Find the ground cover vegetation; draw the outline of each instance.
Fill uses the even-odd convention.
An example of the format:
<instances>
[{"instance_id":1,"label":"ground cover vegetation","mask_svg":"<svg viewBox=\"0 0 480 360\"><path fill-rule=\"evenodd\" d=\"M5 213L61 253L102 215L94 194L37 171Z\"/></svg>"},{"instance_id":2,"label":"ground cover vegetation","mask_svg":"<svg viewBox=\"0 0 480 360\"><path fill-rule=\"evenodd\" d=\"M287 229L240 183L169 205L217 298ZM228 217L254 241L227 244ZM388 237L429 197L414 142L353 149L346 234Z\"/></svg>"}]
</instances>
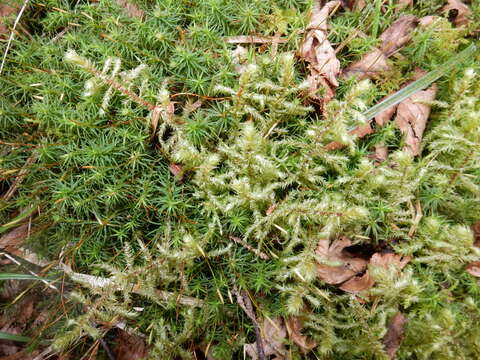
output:
<instances>
[{"instance_id":1,"label":"ground cover vegetation","mask_svg":"<svg viewBox=\"0 0 480 360\"><path fill-rule=\"evenodd\" d=\"M480 219L480 93L478 41L480 18L480 3L447 0L321 2L305 0L163 0L115 1L31 0L16 27L13 41L8 41L17 11L6 17L1 49L8 50L0 78L0 223L3 272L30 274L21 280L3 281L2 306L11 321L1 320L2 331L31 337L22 357L39 348L65 359L201 359L302 359L477 359L480 355L480 323L479 250L475 245L475 225ZM371 118L364 115L370 107L453 58L456 65L403 101ZM27 315L16 326L11 318L29 295L36 302ZM21 281L14 302L5 295ZM465 48L469 56L457 58Z\"/></svg>"}]
</instances>

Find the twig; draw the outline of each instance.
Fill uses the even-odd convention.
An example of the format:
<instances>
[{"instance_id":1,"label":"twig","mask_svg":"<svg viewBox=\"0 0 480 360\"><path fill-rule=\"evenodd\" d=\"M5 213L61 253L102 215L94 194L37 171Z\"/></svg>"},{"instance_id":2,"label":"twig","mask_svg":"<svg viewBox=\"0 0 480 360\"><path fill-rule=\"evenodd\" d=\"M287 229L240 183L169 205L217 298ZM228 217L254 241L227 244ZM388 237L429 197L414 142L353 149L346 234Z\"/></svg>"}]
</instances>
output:
<instances>
[{"instance_id":1,"label":"twig","mask_svg":"<svg viewBox=\"0 0 480 360\"><path fill-rule=\"evenodd\" d=\"M247 243L243 240L239 238L234 236L230 236L229 238L233 241L239 244L244 247L248 250L253 253L260 258L264 260L269 260L270 258L268 255L261 251L257 249L256 249Z\"/></svg>"},{"instance_id":2,"label":"twig","mask_svg":"<svg viewBox=\"0 0 480 360\"><path fill-rule=\"evenodd\" d=\"M9 50L15 34L15 30L22 15L29 1L30 0L25 0L16 18L6 47L2 61L0 65L0 74L2 73L7 56Z\"/></svg>"},{"instance_id":3,"label":"twig","mask_svg":"<svg viewBox=\"0 0 480 360\"><path fill-rule=\"evenodd\" d=\"M101 345L105 351L106 354L109 360L116 360L115 356L112 352L110 348L103 338L100 338L99 341Z\"/></svg>"},{"instance_id":4,"label":"twig","mask_svg":"<svg viewBox=\"0 0 480 360\"><path fill-rule=\"evenodd\" d=\"M254 312L252 303L247 293L243 290L239 291L234 286L233 291L237 299L239 305L246 314L252 321L254 325L256 337L256 344L258 356L260 360L266 360L265 352L261 335L261 332Z\"/></svg>"},{"instance_id":5,"label":"twig","mask_svg":"<svg viewBox=\"0 0 480 360\"><path fill-rule=\"evenodd\" d=\"M17 176L8 190L4 195L3 198L6 202L12 198L16 191L19 185L22 183L26 176L28 171L29 166L36 161L38 157L38 153L33 153L26 161L19 172L18 176Z\"/></svg>"}]
</instances>

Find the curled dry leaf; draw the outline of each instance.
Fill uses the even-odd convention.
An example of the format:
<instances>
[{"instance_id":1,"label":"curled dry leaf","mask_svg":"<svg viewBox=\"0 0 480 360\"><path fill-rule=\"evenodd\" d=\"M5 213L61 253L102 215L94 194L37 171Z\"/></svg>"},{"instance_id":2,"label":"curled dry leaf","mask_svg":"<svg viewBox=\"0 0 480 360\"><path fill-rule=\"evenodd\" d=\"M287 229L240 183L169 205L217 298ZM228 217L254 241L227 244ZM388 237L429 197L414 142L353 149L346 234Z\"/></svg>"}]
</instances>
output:
<instances>
[{"instance_id":1,"label":"curled dry leaf","mask_svg":"<svg viewBox=\"0 0 480 360\"><path fill-rule=\"evenodd\" d=\"M400 312L397 312L390 321L386 335L383 339L383 343L385 347L385 350L390 359L393 359L400 346L403 339L404 328L407 321L406 317Z\"/></svg>"},{"instance_id":2,"label":"curled dry leaf","mask_svg":"<svg viewBox=\"0 0 480 360\"><path fill-rule=\"evenodd\" d=\"M387 71L389 67L387 59L395 53L407 43L411 40L411 35L419 20L413 15L406 15L401 17L396 21L380 36L381 46L372 50L358 61L350 65L344 72L345 77L355 76L360 79L371 78L376 76L380 73Z\"/></svg>"},{"instance_id":3,"label":"curled dry leaf","mask_svg":"<svg viewBox=\"0 0 480 360\"><path fill-rule=\"evenodd\" d=\"M287 350L284 344L287 334L286 328L281 318L274 318L272 319L266 318L259 323L260 330L263 341L264 352L266 357L274 356L274 359L279 360L283 360L287 359ZM256 343L244 344L245 352L254 360L258 360L259 356L257 351L257 347Z\"/></svg>"},{"instance_id":4,"label":"curled dry leaf","mask_svg":"<svg viewBox=\"0 0 480 360\"><path fill-rule=\"evenodd\" d=\"M458 26L463 26L468 24L470 20L468 19L472 16L472 12L469 7L459 0L448 0L446 5L443 7L442 11L448 15L452 14L454 16L453 23Z\"/></svg>"},{"instance_id":5,"label":"curled dry leaf","mask_svg":"<svg viewBox=\"0 0 480 360\"><path fill-rule=\"evenodd\" d=\"M137 335L129 333L123 330L118 329L118 334L115 345L112 349L114 353L117 360L137 360L146 359L148 356L148 349L144 339Z\"/></svg>"},{"instance_id":6,"label":"curled dry leaf","mask_svg":"<svg viewBox=\"0 0 480 360\"><path fill-rule=\"evenodd\" d=\"M122 7L127 15L131 17L142 19L144 16L145 12L134 4L126 0L115 0L118 6Z\"/></svg>"},{"instance_id":7,"label":"curled dry leaf","mask_svg":"<svg viewBox=\"0 0 480 360\"><path fill-rule=\"evenodd\" d=\"M476 277L480 277L480 261L470 262L466 267L466 271L470 274Z\"/></svg>"},{"instance_id":8,"label":"curled dry leaf","mask_svg":"<svg viewBox=\"0 0 480 360\"><path fill-rule=\"evenodd\" d=\"M299 317L290 317L285 320L288 333L290 338L300 349L304 353L306 353L317 347L318 343L313 340L309 339L302 334L303 328L303 319Z\"/></svg>"},{"instance_id":9,"label":"curled dry leaf","mask_svg":"<svg viewBox=\"0 0 480 360\"><path fill-rule=\"evenodd\" d=\"M325 89L325 94L322 101L327 102L333 98L335 94L335 90L338 85L337 77L340 72L340 63L336 56L335 51L327 38L328 34L327 20L331 12L343 3L339 0L327 2L322 8L319 1L316 2L312 10L312 15L309 23L307 27L307 34L300 49L299 54L305 61L309 63L310 74L307 79L310 85L310 96L314 99L320 99L317 94L320 89Z\"/></svg>"},{"instance_id":10,"label":"curled dry leaf","mask_svg":"<svg viewBox=\"0 0 480 360\"><path fill-rule=\"evenodd\" d=\"M357 274L365 270L367 266L367 260L352 256L345 248L352 245L351 241L346 237L342 237L338 239L336 239L331 245L329 240L320 240L315 252L319 260L324 263L317 263L317 272L320 279L328 284L339 284L348 280Z\"/></svg>"},{"instance_id":11,"label":"curled dry leaf","mask_svg":"<svg viewBox=\"0 0 480 360\"><path fill-rule=\"evenodd\" d=\"M173 176L174 175L176 177L181 177L182 171L182 166L179 164L172 163L169 165L169 169Z\"/></svg>"}]
</instances>

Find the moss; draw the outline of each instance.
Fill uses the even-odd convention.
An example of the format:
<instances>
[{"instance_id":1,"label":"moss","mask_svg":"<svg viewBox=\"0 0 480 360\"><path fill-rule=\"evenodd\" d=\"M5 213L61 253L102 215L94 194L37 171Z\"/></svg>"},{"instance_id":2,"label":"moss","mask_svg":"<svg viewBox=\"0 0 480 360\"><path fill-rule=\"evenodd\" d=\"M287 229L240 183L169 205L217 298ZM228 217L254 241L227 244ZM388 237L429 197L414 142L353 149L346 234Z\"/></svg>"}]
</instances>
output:
<instances>
[{"instance_id":1,"label":"moss","mask_svg":"<svg viewBox=\"0 0 480 360\"><path fill-rule=\"evenodd\" d=\"M113 323L121 317L147 337L153 356L193 358L193 344L211 344L216 359L241 358L243 344L254 341L254 327L232 298L233 287L245 289L254 295L257 314L273 316L305 315L305 333L320 344L307 356L327 359L358 358L386 358L382 343L391 316L400 310L410 319L398 358L477 358L479 283L463 271L465 264L478 258L469 226L480 220L479 116L480 85L476 60L463 64L438 82L440 91L429 122L421 157L413 158L402 150L402 138L392 124L359 141L348 132L360 122L362 112L386 94L399 88L417 66L429 71L474 40L466 30L455 29L444 19L414 34L412 42L391 59L395 70L384 79L371 83L342 80L335 99L321 113L313 106L306 106L304 65L294 57L311 3L301 0L234 1L216 0L194 2L186 0L144 1L136 3L146 12L143 20L130 17L111 0L96 3L53 0L32 3L23 21L28 32L20 32L11 49L1 82L0 118L2 190L8 188L29 156L39 155L14 197L0 203L1 224L8 223L20 210L35 204L40 210L34 224L49 226L32 236L27 246L51 261L61 258L85 274L109 276L114 285L102 288L88 283L77 288L76 300L89 306L89 311L72 313L72 321L65 322L54 343L61 349L76 343L80 352L86 337L100 337L100 330L92 327L93 320ZM349 236L360 249L384 247L414 259L398 278L377 274L377 284L362 301L320 281L316 275L314 250L319 240L342 234ZM331 20L331 42L345 45L338 55L344 67L378 44L378 35L400 15L388 4L382 17L374 5L361 12L342 10ZM269 46L250 45L239 75L230 53L235 47L222 40L224 36L255 34L273 36L279 30L288 38L274 57ZM443 1L417 1L415 6L402 11L420 16L438 12ZM374 144L388 144L391 161L377 164L370 158ZM424 215L413 236L409 235L413 222L411 207L418 200ZM194 308L177 303L179 294L204 300L204 306ZM126 86L127 90L140 95L143 104L122 91L111 90L106 78ZM152 137L152 111L147 104L162 104L155 133ZM271 259L265 260L230 239L236 236ZM324 146L334 140L348 146L329 153ZM294 343L288 345L294 358L304 357ZM355 28L366 35L347 40ZM157 289L177 295L167 299L159 295ZM180 174L172 174L172 163L180 168ZM63 55L73 48L78 56L70 52L68 63Z\"/></svg>"}]
</instances>

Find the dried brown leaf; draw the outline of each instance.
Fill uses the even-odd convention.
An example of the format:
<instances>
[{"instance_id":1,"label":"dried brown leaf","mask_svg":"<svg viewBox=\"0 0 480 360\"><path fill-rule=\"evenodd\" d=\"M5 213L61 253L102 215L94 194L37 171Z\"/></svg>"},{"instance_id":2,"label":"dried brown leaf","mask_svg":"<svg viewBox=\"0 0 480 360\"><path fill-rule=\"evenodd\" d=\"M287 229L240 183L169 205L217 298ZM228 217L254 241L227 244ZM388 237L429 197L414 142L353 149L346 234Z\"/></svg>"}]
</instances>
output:
<instances>
[{"instance_id":1,"label":"dried brown leaf","mask_svg":"<svg viewBox=\"0 0 480 360\"><path fill-rule=\"evenodd\" d=\"M134 4L130 2L127 0L115 0L118 6L122 7L127 15L135 18L142 19L144 16L144 11Z\"/></svg>"},{"instance_id":2,"label":"dried brown leaf","mask_svg":"<svg viewBox=\"0 0 480 360\"><path fill-rule=\"evenodd\" d=\"M118 334L116 343L112 350L117 360L139 360L148 358L149 352L147 346L144 339L137 335L128 333L128 332L118 329Z\"/></svg>"},{"instance_id":3,"label":"dried brown leaf","mask_svg":"<svg viewBox=\"0 0 480 360\"><path fill-rule=\"evenodd\" d=\"M28 223L25 223L8 232L0 237L0 249L4 249L12 253L16 254L17 250L22 246L24 241L29 235L29 229L30 227Z\"/></svg>"},{"instance_id":4,"label":"dried brown leaf","mask_svg":"<svg viewBox=\"0 0 480 360\"><path fill-rule=\"evenodd\" d=\"M434 100L437 92L437 87L434 83L430 88L418 92L413 95L399 104L396 111L395 123L398 127L405 137L406 149L416 156L420 155L421 145L423 135L430 112L431 107L428 103ZM421 77L425 72L418 70L415 76L415 80Z\"/></svg>"},{"instance_id":5,"label":"dried brown leaf","mask_svg":"<svg viewBox=\"0 0 480 360\"><path fill-rule=\"evenodd\" d=\"M180 176L182 173L182 166L179 164L172 163L170 164L169 165L169 169L172 174L176 177Z\"/></svg>"},{"instance_id":6,"label":"dried brown leaf","mask_svg":"<svg viewBox=\"0 0 480 360\"><path fill-rule=\"evenodd\" d=\"M358 137L358 138L362 138L367 135L373 133L373 130L369 121L366 125L360 126L356 128L349 132L350 135L354 135ZM330 151L340 149L345 147L347 145L337 142L333 141L335 142L331 142L325 146L325 150Z\"/></svg>"},{"instance_id":7,"label":"dried brown leaf","mask_svg":"<svg viewBox=\"0 0 480 360\"><path fill-rule=\"evenodd\" d=\"M470 262L466 267L466 271L470 274L476 277L480 277L480 261Z\"/></svg>"},{"instance_id":8,"label":"dried brown leaf","mask_svg":"<svg viewBox=\"0 0 480 360\"><path fill-rule=\"evenodd\" d=\"M408 264L412 257L407 256L403 257L400 255L393 253L375 253L370 260L370 265L383 267L388 270L392 264L399 272Z\"/></svg>"},{"instance_id":9,"label":"dried brown leaf","mask_svg":"<svg viewBox=\"0 0 480 360\"><path fill-rule=\"evenodd\" d=\"M390 358L393 359L400 346L403 339L404 328L407 321L406 317L400 312L397 312L390 321L386 335L383 339L383 343L385 347L385 351Z\"/></svg>"},{"instance_id":10,"label":"dried brown leaf","mask_svg":"<svg viewBox=\"0 0 480 360\"><path fill-rule=\"evenodd\" d=\"M329 284L339 284L351 278L357 274L365 270L368 262L364 259L356 257L349 253L345 248L352 245L350 240L346 237L342 237L338 239L336 239L331 245L329 240L320 240L315 252L319 259L326 263L317 263L317 269L318 275L321 280ZM327 263L337 263L340 265L330 265Z\"/></svg>"},{"instance_id":11,"label":"dried brown leaf","mask_svg":"<svg viewBox=\"0 0 480 360\"><path fill-rule=\"evenodd\" d=\"M476 247L480 247L480 222L475 223L477 224L472 225L472 230L474 234L474 244Z\"/></svg>"},{"instance_id":12,"label":"dried brown leaf","mask_svg":"<svg viewBox=\"0 0 480 360\"><path fill-rule=\"evenodd\" d=\"M342 290L353 294L357 294L369 289L374 285L374 281L367 270L363 275L353 277L344 283L339 287Z\"/></svg>"},{"instance_id":13,"label":"dried brown leaf","mask_svg":"<svg viewBox=\"0 0 480 360\"><path fill-rule=\"evenodd\" d=\"M405 45L411 40L413 30L415 29L418 23L418 19L412 15L404 15L395 21L388 29L384 31L380 37L382 44L380 49L388 58L392 55Z\"/></svg>"},{"instance_id":14,"label":"dried brown leaf","mask_svg":"<svg viewBox=\"0 0 480 360\"><path fill-rule=\"evenodd\" d=\"M382 112L374 118L375 122L380 126L384 126L391 120L395 113L397 109L397 105L388 108ZM380 100L382 101L386 98L384 98Z\"/></svg>"},{"instance_id":15,"label":"dried brown leaf","mask_svg":"<svg viewBox=\"0 0 480 360\"><path fill-rule=\"evenodd\" d=\"M310 21L307 27L307 34L301 46L299 53L304 60L309 63L310 74L307 79L310 85L310 96L315 99L321 99L317 94L319 89L325 89L325 94L322 101L327 102L333 98L335 90L338 85L337 77L340 72L340 63L336 56L335 51L328 40L328 33L327 20L331 12L342 4L340 0L327 2L322 8L319 1L314 4Z\"/></svg>"},{"instance_id":16,"label":"dried brown leaf","mask_svg":"<svg viewBox=\"0 0 480 360\"><path fill-rule=\"evenodd\" d=\"M385 72L390 69L387 59L396 52L408 42L411 40L411 35L419 20L413 15L406 15L401 17L390 26L380 37L382 43L379 48L375 48L365 55L358 61L348 66L344 73L344 77L355 76L360 79L372 78L383 72Z\"/></svg>"},{"instance_id":17,"label":"dried brown leaf","mask_svg":"<svg viewBox=\"0 0 480 360\"><path fill-rule=\"evenodd\" d=\"M303 328L303 318L291 316L285 320L288 333L290 338L300 349L304 353L306 353L317 347L318 343L316 341L309 339L302 334Z\"/></svg>"},{"instance_id":18,"label":"dried brown leaf","mask_svg":"<svg viewBox=\"0 0 480 360\"><path fill-rule=\"evenodd\" d=\"M10 32L10 31L7 24L6 18L19 11L19 7L12 3L11 5L5 4L0 4L0 39L5 38L7 37Z\"/></svg>"},{"instance_id":19,"label":"dried brown leaf","mask_svg":"<svg viewBox=\"0 0 480 360\"><path fill-rule=\"evenodd\" d=\"M372 78L381 73L386 72L389 68L387 57L380 49L374 49L362 57L359 61L355 62L347 67L344 72L345 77L355 76L360 79Z\"/></svg>"},{"instance_id":20,"label":"dried brown leaf","mask_svg":"<svg viewBox=\"0 0 480 360\"><path fill-rule=\"evenodd\" d=\"M289 39L267 36L242 35L238 36L234 36L224 38L227 43L236 44L246 43L255 44L274 43L272 42L281 43L286 43Z\"/></svg>"},{"instance_id":21,"label":"dried brown leaf","mask_svg":"<svg viewBox=\"0 0 480 360\"><path fill-rule=\"evenodd\" d=\"M419 26L423 28L427 27L439 20L441 19L441 17L432 15L428 16L426 16L419 19Z\"/></svg>"},{"instance_id":22,"label":"dried brown leaf","mask_svg":"<svg viewBox=\"0 0 480 360\"><path fill-rule=\"evenodd\" d=\"M387 146L382 144L377 144L379 145L375 145L375 152L373 156L375 160L380 161L378 162L386 161L388 157L388 148Z\"/></svg>"},{"instance_id":23,"label":"dried brown leaf","mask_svg":"<svg viewBox=\"0 0 480 360\"><path fill-rule=\"evenodd\" d=\"M265 318L263 321L259 322L259 325L263 342L265 355L266 357L275 356L274 359L279 360L287 360L287 350L284 343L287 337L287 330L281 318L272 318L274 319ZM254 360L259 359L256 342L249 344L245 344L244 347L247 354Z\"/></svg>"},{"instance_id":24,"label":"dried brown leaf","mask_svg":"<svg viewBox=\"0 0 480 360\"><path fill-rule=\"evenodd\" d=\"M472 16L472 12L470 8L461 1L459 0L448 0L446 5L442 8L442 12L449 14L452 11L454 18L453 23L458 26L462 26L467 25L470 21L470 17Z\"/></svg>"}]
</instances>

